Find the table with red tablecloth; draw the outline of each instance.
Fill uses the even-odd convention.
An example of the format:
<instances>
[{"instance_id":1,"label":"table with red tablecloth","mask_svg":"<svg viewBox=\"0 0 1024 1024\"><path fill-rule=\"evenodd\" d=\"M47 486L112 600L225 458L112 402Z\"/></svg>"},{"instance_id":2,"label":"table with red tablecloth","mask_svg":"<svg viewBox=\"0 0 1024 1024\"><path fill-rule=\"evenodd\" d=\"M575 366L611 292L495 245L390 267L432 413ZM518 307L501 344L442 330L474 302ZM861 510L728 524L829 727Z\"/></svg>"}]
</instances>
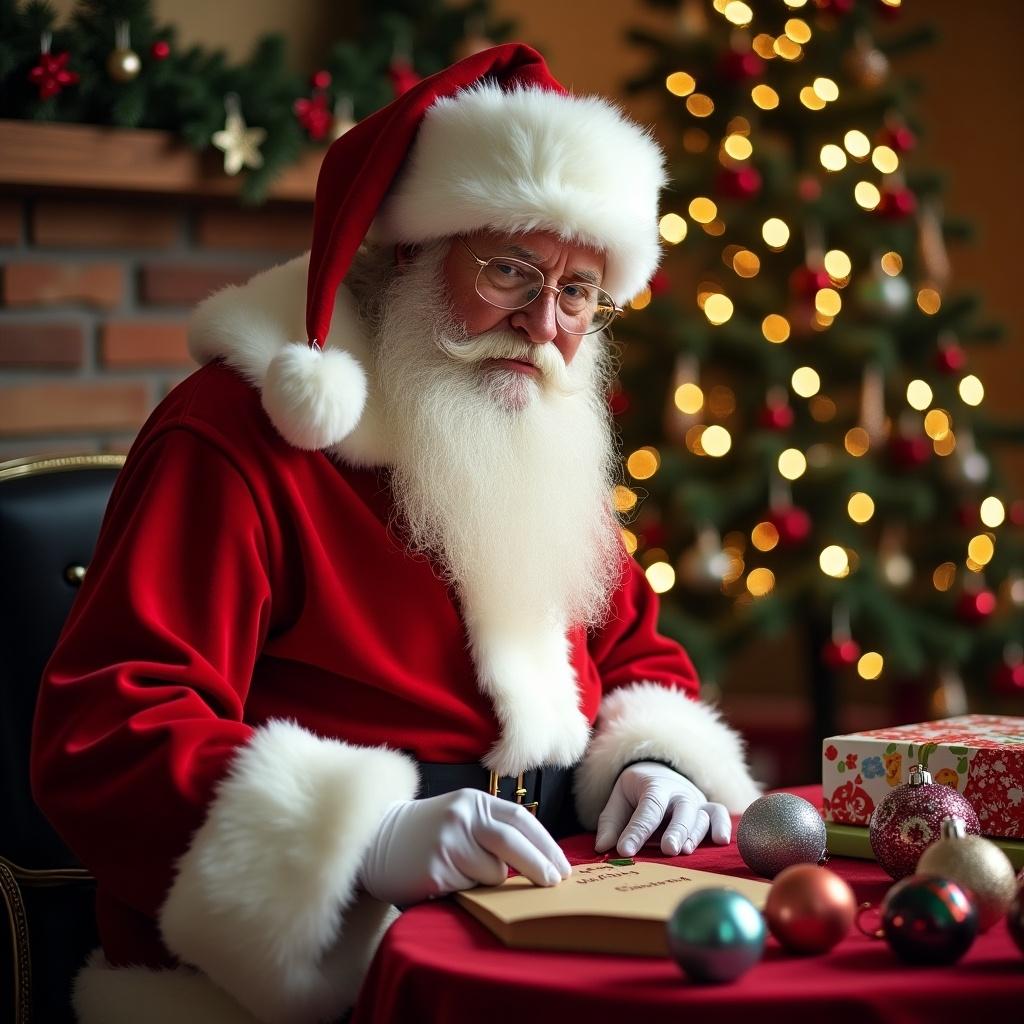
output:
<instances>
[{"instance_id":1,"label":"table with red tablecloth","mask_svg":"<svg viewBox=\"0 0 1024 1024\"><path fill-rule=\"evenodd\" d=\"M885 942L870 938L855 928L829 953L817 956L790 956L770 935L762 961L734 983L702 986L689 981L670 958L510 949L450 899L418 905L403 914L385 936L359 996L351 1024L456 1024L477 1020L489 1024L545 1024L575 1019L591 1024L630 1024L634 1021L689 1021L695 1024L747 1024L760 1019L787 1024L854 1024L985 1020L984 1024L1024 1021L1024 959L1001 921L980 937L957 965L913 968L898 961ZM689 857L661 858L650 844L637 857L749 878L757 877L743 864L734 842L725 848L705 844ZM892 881L874 861L833 858L829 866L851 884L858 900L878 905ZM593 852L593 835L579 835L561 842L571 864L600 860ZM820 786L791 790L818 805Z\"/></svg>"}]
</instances>

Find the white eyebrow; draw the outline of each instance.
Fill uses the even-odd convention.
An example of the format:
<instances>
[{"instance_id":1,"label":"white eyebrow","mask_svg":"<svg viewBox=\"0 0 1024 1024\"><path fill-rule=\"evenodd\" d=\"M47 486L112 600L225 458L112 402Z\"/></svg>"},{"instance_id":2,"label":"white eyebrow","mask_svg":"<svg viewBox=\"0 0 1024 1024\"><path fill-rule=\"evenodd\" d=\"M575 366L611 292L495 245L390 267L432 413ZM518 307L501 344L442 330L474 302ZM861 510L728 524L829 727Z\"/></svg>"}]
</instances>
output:
<instances>
[{"instance_id":1,"label":"white eyebrow","mask_svg":"<svg viewBox=\"0 0 1024 1024\"><path fill-rule=\"evenodd\" d=\"M543 261L541 256L537 253L514 244L511 244L505 247L510 254L529 263L538 264ZM581 269L574 269L569 272L570 277L575 278L599 286L601 281L600 275L596 271Z\"/></svg>"}]
</instances>

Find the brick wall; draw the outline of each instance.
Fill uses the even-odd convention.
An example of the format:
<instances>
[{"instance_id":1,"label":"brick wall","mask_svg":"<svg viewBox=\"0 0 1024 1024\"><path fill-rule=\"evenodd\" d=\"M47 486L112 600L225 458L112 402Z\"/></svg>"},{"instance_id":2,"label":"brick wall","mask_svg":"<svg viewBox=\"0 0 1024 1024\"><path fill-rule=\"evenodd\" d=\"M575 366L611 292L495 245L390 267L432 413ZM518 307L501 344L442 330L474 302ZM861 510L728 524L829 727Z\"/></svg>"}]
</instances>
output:
<instances>
[{"instance_id":1,"label":"brick wall","mask_svg":"<svg viewBox=\"0 0 1024 1024\"><path fill-rule=\"evenodd\" d=\"M186 349L187 320L193 306L213 290L245 280L259 270L284 261L308 248L312 219L311 203L280 203L247 210L233 202L110 196L83 198L44 194L25 196L0 195L0 460L50 452L125 451L152 408L193 368Z\"/></svg>"}]
</instances>

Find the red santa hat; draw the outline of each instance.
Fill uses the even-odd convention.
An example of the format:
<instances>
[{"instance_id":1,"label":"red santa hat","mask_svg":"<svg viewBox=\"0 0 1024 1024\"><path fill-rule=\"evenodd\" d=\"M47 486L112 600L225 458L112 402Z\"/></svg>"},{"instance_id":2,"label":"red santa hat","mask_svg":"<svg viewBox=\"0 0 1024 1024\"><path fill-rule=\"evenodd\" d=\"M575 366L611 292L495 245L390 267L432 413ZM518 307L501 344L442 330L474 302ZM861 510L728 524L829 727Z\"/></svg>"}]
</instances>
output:
<instances>
[{"instance_id":1,"label":"red santa hat","mask_svg":"<svg viewBox=\"0 0 1024 1024\"><path fill-rule=\"evenodd\" d=\"M325 155L318 178L307 288L306 325L308 346L290 345L271 362L263 388L263 405L288 441L305 449L320 449L338 443L358 422L367 391L362 370L348 353L327 344L337 291L364 239L384 243L419 244L487 228L512 233L548 229L566 240L602 249L607 259L603 287L621 304L644 288L659 261L657 202L665 180L663 155L649 133L601 98L573 96L552 76L540 54L523 44L505 44L477 53L424 80L337 139Z\"/></svg>"}]
</instances>

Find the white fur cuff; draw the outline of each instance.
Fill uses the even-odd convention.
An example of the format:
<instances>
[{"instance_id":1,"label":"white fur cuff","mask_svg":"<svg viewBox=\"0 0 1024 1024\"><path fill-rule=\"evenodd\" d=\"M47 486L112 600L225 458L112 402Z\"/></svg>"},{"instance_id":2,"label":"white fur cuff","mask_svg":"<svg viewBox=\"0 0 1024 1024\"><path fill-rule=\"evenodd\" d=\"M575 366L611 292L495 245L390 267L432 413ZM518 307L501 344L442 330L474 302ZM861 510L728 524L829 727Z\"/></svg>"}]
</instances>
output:
<instances>
[{"instance_id":1,"label":"white fur cuff","mask_svg":"<svg viewBox=\"0 0 1024 1024\"><path fill-rule=\"evenodd\" d=\"M392 919L393 909L363 896L352 908L360 863L385 810L393 801L414 798L418 783L416 766L404 756L388 749L358 747L320 738L290 722L273 721L257 730L250 743L238 753L226 778L220 784L207 816L178 865L178 873L159 916L166 946L184 962L197 967L260 1021L302 1024L336 1017L352 1002L380 935Z\"/></svg>"},{"instance_id":2,"label":"white fur cuff","mask_svg":"<svg viewBox=\"0 0 1024 1024\"><path fill-rule=\"evenodd\" d=\"M594 735L575 776L575 792L578 817L584 827L593 830L622 768L629 763L647 758L669 763L701 789L711 801L724 804L733 813L740 813L761 794L746 765L743 739L725 723L715 709L671 688L653 682L639 682L615 689L603 699Z\"/></svg>"}]
</instances>

